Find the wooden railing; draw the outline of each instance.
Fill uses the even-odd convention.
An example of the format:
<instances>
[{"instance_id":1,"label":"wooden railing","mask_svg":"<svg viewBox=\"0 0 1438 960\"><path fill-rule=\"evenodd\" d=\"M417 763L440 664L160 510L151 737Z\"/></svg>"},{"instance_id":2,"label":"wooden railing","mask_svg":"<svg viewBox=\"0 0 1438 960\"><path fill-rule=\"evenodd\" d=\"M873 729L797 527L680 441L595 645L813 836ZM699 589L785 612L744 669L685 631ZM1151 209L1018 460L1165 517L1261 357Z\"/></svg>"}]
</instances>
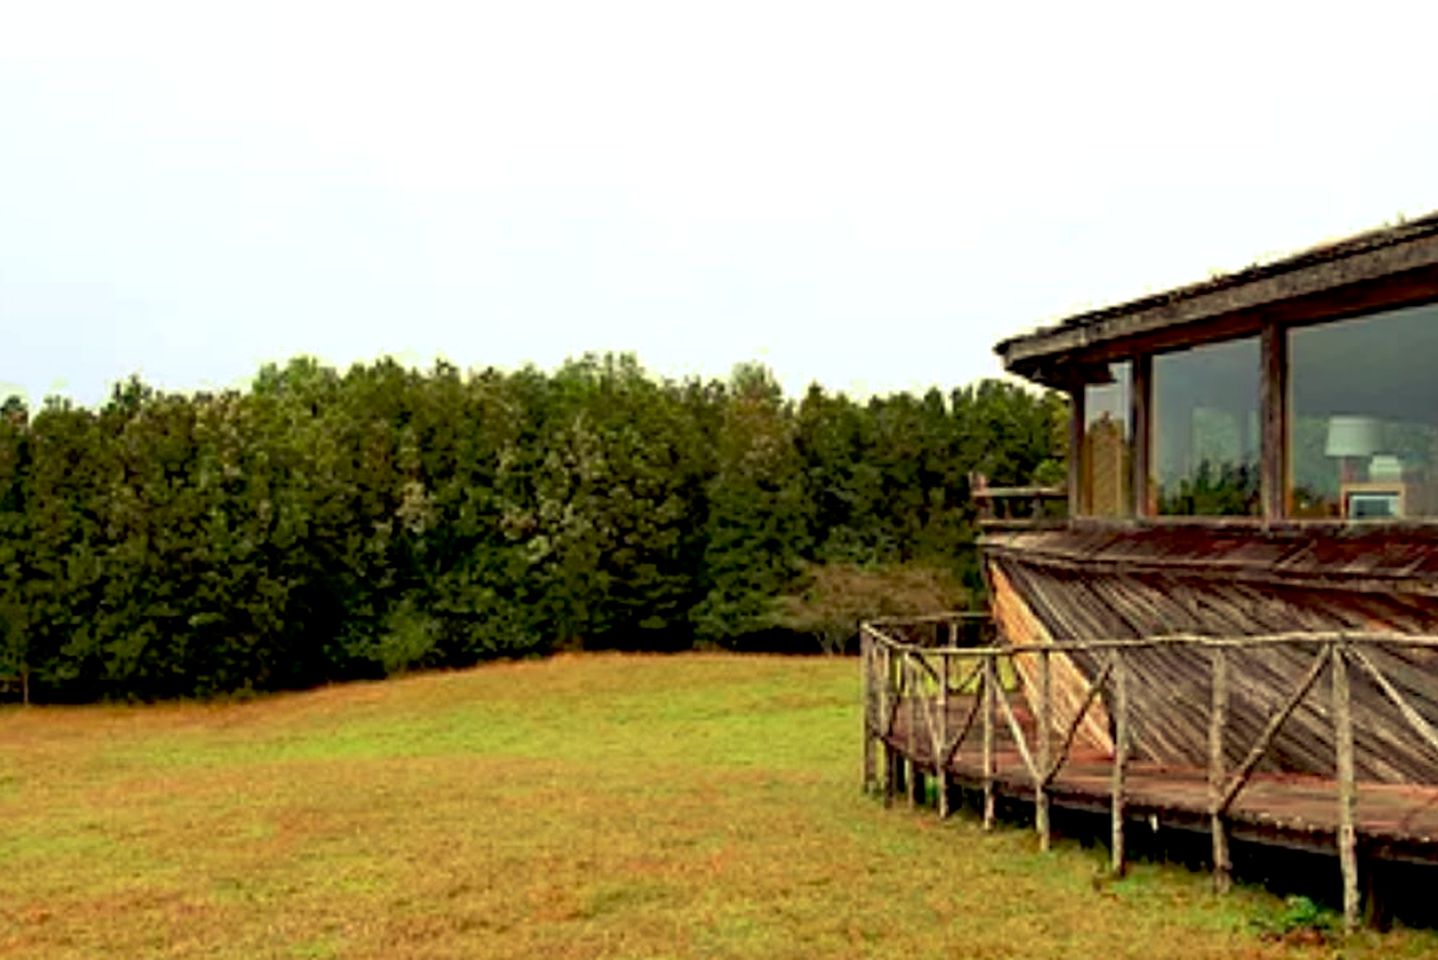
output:
<instances>
[{"instance_id":1,"label":"wooden railing","mask_svg":"<svg viewBox=\"0 0 1438 960\"><path fill-rule=\"evenodd\" d=\"M1358 783L1355 771L1351 671L1357 670L1391 703L1406 726L1434 751L1438 751L1438 732L1368 655L1376 648L1438 650L1438 637L1383 633L1311 632L1229 638L1177 635L1133 640L1079 641L1023 646L926 645L900 639L895 621L861 624L864 725L863 785L868 792L880 787L888 804L902 785L914 805L926 792L925 771L916 761L922 736L936 783L939 816L950 814L950 769L957 752L978 727L983 825L991 829L995 814L995 738L1002 718L1032 786L1036 827L1041 848L1051 845L1050 789L1066 763L1084 720L1100 701L1111 719L1112 738L1110 787L1111 871L1121 875L1125 867L1126 782L1132 745L1130 693L1130 658L1159 647L1183 647L1206 657L1210 694L1208 709L1208 814L1215 888L1225 892L1230 884L1228 815L1285 724L1327 673L1330 681L1327 715L1331 719L1337 789L1336 846L1341 869L1345 925L1352 930L1359 910L1356 810ZM1271 710L1236 768L1226 769L1230 731L1230 657L1235 651L1277 645L1312 651L1307 667ZM1054 701L1053 660L1076 652L1096 665L1069 716L1060 716ZM1035 742L1031 743L1020 723L1013 702L1027 673L1038 689L1026 691L1035 707ZM950 722L950 702L955 695L972 696L971 705L956 724ZM905 711L904 745L893 744L900 711ZM877 773L880 749L885 760L882 783ZM1029 658L1026 671L1018 669L1018 658Z\"/></svg>"},{"instance_id":2,"label":"wooden railing","mask_svg":"<svg viewBox=\"0 0 1438 960\"><path fill-rule=\"evenodd\" d=\"M1061 526L1067 521L1068 489L1063 486L1022 486L1006 487L990 486L984 476L976 473L970 475L970 492L977 507L979 526L992 529L1016 529Z\"/></svg>"}]
</instances>

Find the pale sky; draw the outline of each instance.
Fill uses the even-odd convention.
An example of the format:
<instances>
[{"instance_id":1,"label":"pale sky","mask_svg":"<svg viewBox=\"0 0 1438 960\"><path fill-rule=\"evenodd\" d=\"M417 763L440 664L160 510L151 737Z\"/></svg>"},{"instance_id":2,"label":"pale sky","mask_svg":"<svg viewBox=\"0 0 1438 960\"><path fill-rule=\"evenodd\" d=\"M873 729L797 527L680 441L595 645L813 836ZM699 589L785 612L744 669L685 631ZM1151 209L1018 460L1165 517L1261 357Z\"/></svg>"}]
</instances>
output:
<instances>
[{"instance_id":1,"label":"pale sky","mask_svg":"<svg viewBox=\"0 0 1438 960\"><path fill-rule=\"evenodd\" d=\"M59 394L93 405L130 372L173 391L246 385L261 363L307 353L339 366L388 354L425 367L438 355L463 368L551 366L588 351L630 351L659 376L723 376L741 360L767 363L794 396L810 381L856 393L957 386L998 372L995 341L1071 313L1179 284L1438 207L1438 107L1431 52L1435 16L1424 4L1098 3L581 2L359 3L0 0L0 393Z\"/></svg>"}]
</instances>

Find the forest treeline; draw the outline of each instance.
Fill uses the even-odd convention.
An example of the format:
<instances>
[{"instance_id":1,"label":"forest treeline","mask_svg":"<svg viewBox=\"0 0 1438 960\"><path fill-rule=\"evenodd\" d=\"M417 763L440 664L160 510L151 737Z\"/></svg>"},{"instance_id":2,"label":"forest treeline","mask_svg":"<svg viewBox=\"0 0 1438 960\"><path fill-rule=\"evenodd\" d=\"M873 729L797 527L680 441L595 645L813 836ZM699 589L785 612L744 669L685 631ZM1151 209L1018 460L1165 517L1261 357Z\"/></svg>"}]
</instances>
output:
<instances>
[{"instance_id":1,"label":"forest treeline","mask_svg":"<svg viewBox=\"0 0 1438 960\"><path fill-rule=\"evenodd\" d=\"M33 412L13 397L0 408L0 676L23 677L33 701L162 698L284 688L578 647L676 648L770 644L799 630L822 636L825 618L847 617L854 593L949 592L976 583L967 474L979 469L1001 484L1062 477L1064 400L995 381L920 397L902 393L859 402L815 388L790 401L763 367L741 366L727 382L654 379L630 357L589 357L556 370L464 373L443 363L423 373L387 360L338 372L305 358L263 368L249 390L190 395L158 393L132 378L96 410L52 398Z\"/></svg>"}]
</instances>

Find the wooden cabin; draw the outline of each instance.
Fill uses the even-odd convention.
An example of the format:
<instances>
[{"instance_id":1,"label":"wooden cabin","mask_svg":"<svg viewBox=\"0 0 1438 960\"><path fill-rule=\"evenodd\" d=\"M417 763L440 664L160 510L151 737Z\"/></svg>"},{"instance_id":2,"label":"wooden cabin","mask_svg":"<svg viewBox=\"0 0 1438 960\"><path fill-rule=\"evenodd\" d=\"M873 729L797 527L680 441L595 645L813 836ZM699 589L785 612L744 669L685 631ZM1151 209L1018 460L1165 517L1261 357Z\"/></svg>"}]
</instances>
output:
<instances>
[{"instance_id":1,"label":"wooden cabin","mask_svg":"<svg viewBox=\"0 0 1438 960\"><path fill-rule=\"evenodd\" d=\"M1078 316L997 345L1007 370L1069 394L1072 403L1068 519L1059 524L993 524L981 541L1002 636L1013 642L1132 638L1180 634L1227 637L1327 631L1438 634L1438 215L1431 215L1204 282ZM1155 659L1134 696L1157 698L1136 748L1157 760L1203 765L1207 752L1199 709L1185 717L1185 682L1182 664ZM1376 781L1436 780L1433 752L1404 729L1359 715L1358 775ZM1266 763L1278 769L1331 774L1334 760L1325 720L1316 709L1281 732ZM1251 678L1280 689L1287 674L1301 674L1308 651L1276 647L1244 665ZM1437 667L1427 688L1411 690L1438 723ZM1406 677L1409 664L1387 663Z\"/></svg>"},{"instance_id":2,"label":"wooden cabin","mask_svg":"<svg viewBox=\"0 0 1438 960\"><path fill-rule=\"evenodd\" d=\"M1438 861L1438 213L1196 284L1080 315L1003 341L996 348L1009 372L1069 394L1072 407L1066 517L1026 508L1009 517L991 508L980 541L998 641L980 650L966 650L947 633L893 623L865 624L866 736L885 749L886 796L936 775L940 809L946 811L951 783L982 789L989 822L995 793L1031 800L1046 845L1049 802L1091 805L1111 791L1115 869L1122 869L1123 825L1135 815L1212 832L1215 876L1226 886L1230 830L1257 842L1335 851L1341 860L1345 916L1351 925L1359 908L1358 863L1388 859ZM974 494L991 507L1007 498L1028 501L1045 491L984 489ZM873 782L875 761L866 751L866 782Z\"/></svg>"}]
</instances>

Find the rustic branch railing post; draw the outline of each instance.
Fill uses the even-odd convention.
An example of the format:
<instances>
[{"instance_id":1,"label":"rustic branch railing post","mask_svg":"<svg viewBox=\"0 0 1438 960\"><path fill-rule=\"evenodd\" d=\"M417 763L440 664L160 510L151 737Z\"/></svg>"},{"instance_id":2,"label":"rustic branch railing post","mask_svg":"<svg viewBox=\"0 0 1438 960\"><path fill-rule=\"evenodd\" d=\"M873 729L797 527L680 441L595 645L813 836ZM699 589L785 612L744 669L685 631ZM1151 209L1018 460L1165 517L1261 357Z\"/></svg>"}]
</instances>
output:
<instances>
[{"instance_id":1,"label":"rustic branch railing post","mask_svg":"<svg viewBox=\"0 0 1438 960\"><path fill-rule=\"evenodd\" d=\"M1337 842L1342 878L1344 925L1346 931L1351 932L1356 928L1359 912L1359 896L1356 842L1356 784L1351 706L1351 690L1348 676L1345 646L1341 641L1331 644L1332 668L1332 698L1338 792L1338 819Z\"/></svg>"},{"instance_id":2,"label":"rustic branch railing post","mask_svg":"<svg viewBox=\"0 0 1438 960\"><path fill-rule=\"evenodd\" d=\"M872 668L873 646L867 626L861 624L859 629L860 663L863 723L862 740L862 792L868 794L874 789L876 777L875 756L875 735L877 725L875 711L873 673Z\"/></svg>"},{"instance_id":3,"label":"rustic branch railing post","mask_svg":"<svg viewBox=\"0 0 1438 960\"><path fill-rule=\"evenodd\" d=\"M1220 809L1225 779L1225 733L1228 720L1228 665L1227 650L1216 646L1211 652L1211 701L1209 731L1209 768L1208 777L1210 808L1214 889L1219 893L1227 893L1231 886L1231 864L1224 815Z\"/></svg>"},{"instance_id":4,"label":"rustic branch railing post","mask_svg":"<svg viewBox=\"0 0 1438 960\"><path fill-rule=\"evenodd\" d=\"M881 686L880 715L882 719L884 770L883 795L885 807L891 807L898 785L897 753L890 740L892 733L892 719L895 709L894 673L892 651L891 647L886 643L881 646L880 666L882 679Z\"/></svg>"},{"instance_id":5,"label":"rustic branch railing post","mask_svg":"<svg viewBox=\"0 0 1438 960\"><path fill-rule=\"evenodd\" d=\"M994 788L995 768L994 741L996 721L996 688L997 682L996 655L990 652L984 654L984 666L982 684L982 754L981 758L983 795L983 826L986 831L992 829L995 819L995 803Z\"/></svg>"},{"instance_id":6,"label":"rustic branch railing post","mask_svg":"<svg viewBox=\"0 0 1438 960\"><path fill-rule=\"evenodd\" d=\"M945 748L948 742L950 659L947 653L942 652L938 654L940 660L938 702L938 729L936 735L932 738L937 796L937 810L940 818L946 818L950 815L949 800L949 778L944 756Z\"/></svg>"},{"instance_id":7,"label":"rustic branch railing post","mask_svg":"<svg viewBox=\"0 0 1438 960\"><path fill-rule=\"evenodd\" d=\"M925 781L918 757L919 730L922 706L919 686L921 674L915 661L916 655L906 651L904 657L908 709L907 722L907 794L910 808L916 808L922 802L925 791Z\"/></svg>"},{"instance_id":8,"label":"rustic branch railing post","mask_svg":"<svg viewBox=\"0 0 1438 960\"><path fill-rule=\"evenodd\" d=\"M1075 790L1095 800L1089 766L1058 791L1052 787L1091 706L1106 702L1112 726L1111 811L1111 871L1118 877L1126 871L1127 782L1137 721L1143 747L1160 752L1168 730L1146 726L1149 715L1133 711L1159 703L1139 685L1148 678L1133 658L1142 651L1173 650L1191 651L1198 669L1209 658L1210 698L1207 720L1207 806L1191 806L1193 795L1182 788L1179 808L1186 814L1209 814L1214 890L1226 893L1232 883L1231 827L1270 820L1275 801L1266 785L1263 803L1233 805L1254 776L1270 785L1269 775L1254 773L1277 748L1285 759L1302 739L1307 770L1331 717L1334 747L1337 817L1318 816L1304 831L1332 829L1341 872L1345 928L1356 929L1366 897L1359 882L1358 761L1354 725L1370 715L1376 700L1387 699L1419 740L1438 752L1438 727L1425 715L1432 702L1410 660L1397 653L1390 662L1389 647L1438 651L1438 636L1320 631L1225 637L1176 634L1125 640L1088 640L973 647L957 643L960 623L951 615L915 640L912 628L889 633L883 621L866 622L860 628L860 664L863 705L863 781L866 792L878 786L878 751L882 747L885 767L882 784L886 806L903 789L912 808L928 801L927 780L934 776L939 817L950 816L956 782L974 786L972 725L981 723L979 784L982 788L984 829L993 829L999 793L1020 797L1025 785L1013 779L1013 750L1034 784L1035 822L1042 850L1051 847L1054 798ZM1282 651L1280 678L1313 657L1287 695L1271 677L1255 681L1234 654L1257 650ZM1036 743L1003 681L1002 658L1032 658L1015 665L1036 715ZM1078 650L1095 659L1093 674L1082 687L1069 672L1058 674L1053 654ZM1325 670L1332 670L1330 701L1302 707ZM1230 729L1236 709L1262 726L1250 744L1234 742L1248 723ZM1167 772L1139 762L1135 767L1137 797L1146 799L1149 777ZM1358 689L1357 717L1351 683L1355 668L1372 684ZM997 744L1000 709L1015 743ZM1203 736L1203 727L1188 724L1186 746ZM1279 738L1294 717L1302 732ZM1387 758L1375 754L1380 773ZM1279 831L1294 828L1279 820ZM1228 760L1243 756L1230 770Z\"/></svg>"},{"instance_id":9,"label":"rustic branch railing post","mask_svg":"<svg viewBox=\"0 0 1438 960\"><path fill-rule=\"evenodd\" d=\"M1127 768L1130 732L1128 677L1129 669L1128 664L1119 651L1115 650L1112 655L1115 661L1115 668L1113 673L1115 734L1111 786L1111 872L1116 876L1122 876L1126 870L1125 847L1125 783Z\"/></svg>"},{"instance_id":10,"label":"rustic branch railing post","mask_svg":"<svg viewBox=\"0 0 1438 960\"><path fill-rule=\"evenodd\" d=\"M1050 849L1051 841L1050 814L1047 786L1047 777L1051 764L1051 731L1053 719L1053 696L1050 652L1041 651L1039 663L1039 685L1038 760L1037 766L1040 773L1035 780L1035 823L1040 843L1040 849L1046 851Z\"/></svg>"}]
</instances>

